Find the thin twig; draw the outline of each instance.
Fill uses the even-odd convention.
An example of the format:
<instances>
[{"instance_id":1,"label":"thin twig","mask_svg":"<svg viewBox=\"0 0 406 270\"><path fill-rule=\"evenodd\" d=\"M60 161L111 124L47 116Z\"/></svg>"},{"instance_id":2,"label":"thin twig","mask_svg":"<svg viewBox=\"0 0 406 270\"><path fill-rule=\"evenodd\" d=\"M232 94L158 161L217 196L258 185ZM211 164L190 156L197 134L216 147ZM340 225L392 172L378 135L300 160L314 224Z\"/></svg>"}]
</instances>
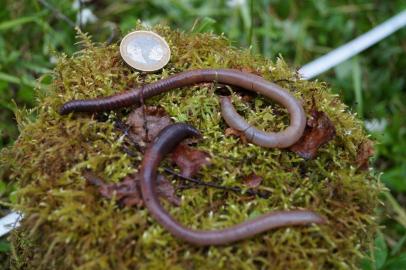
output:
<instances>
[{"instance_id":1,"label":"thin twig","mask_svg":"<svg viewBox=\"0 0 406 270\"><path fill-rule=\"evenodd\" d=\"M165 167L164 170L165 172L169 173L178 178L194 183L198 185L210 187L219 189L227 191L231 191L237 193L242 193L242 189L239 187L234 186L230 187L222 186L212 182L205 182L199 179L197 179L185 176L178 173L169 168ZM258 191L251 189L245 190L245 194L252 196L258 196L262 198L269 198L270 194L266 191Z\"/></svg>"},{"instance_id":2,"label":"thin twig","mask_svg":"<svg viewBox=\"0 0 406 270\"><path fill-rule=\"evenodd\" d=\"M182 175L169 168L165 167L164 170L166 172L171 174L176 177L193 183L204 186L216 188L226 190L237 191L235 187L226 187L210 182L205 182L201 180L197 179L196 179ZM242 190L237 190L240 191Z\"/></svg>"}]
</instances>

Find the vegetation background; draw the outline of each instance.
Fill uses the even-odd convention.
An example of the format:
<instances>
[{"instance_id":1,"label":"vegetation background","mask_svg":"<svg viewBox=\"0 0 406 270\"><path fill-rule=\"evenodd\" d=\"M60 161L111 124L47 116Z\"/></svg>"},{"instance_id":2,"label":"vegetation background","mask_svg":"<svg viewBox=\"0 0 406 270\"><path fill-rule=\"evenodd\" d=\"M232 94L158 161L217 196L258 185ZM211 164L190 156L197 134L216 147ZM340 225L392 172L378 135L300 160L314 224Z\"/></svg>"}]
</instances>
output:
<instances>
[{"instance_id":1,"label":"vegetation background","mask_svg":"<svg viewBox=\"0 0 406 270\"><path fill-rule=\"evenodd\" d=\"M90 33L96 42L116 42L126 33L132 29L138 20L150 25L163 23L185 31L222 33L233 41L236 47L250 47L252 51L274 59L281 56L295 68L299 67L363 33L406 8L406 2L402 0L383 1L375 0L310 0L304 1L282 0L223 0L215 1L193 0L96 0L63 0L0 0L0 148L12 144L18 135L14 113L16 106L32 107L36 101L32 91L37 83L48 84L52 78L50 74L58 54L63 53L71 55L78 49L75 43L75 25ZM388 191L382 194L381 220L382 228L371 250L372 260L366 259L362 262L362 269L406 269L406 94L405 83L406 57L406 29L402 29L378 44L317 78L327 82L358 115L365 120L365 127L378 142L373 164L375 170L383 172L381 179L388 186ZM16 187L5 178L0 178L0 216L5 214L10 203L14 200L13 191ZM7 237L0 239L0 261L8 260L12 253Z\"/></svg>"}]
</instances>

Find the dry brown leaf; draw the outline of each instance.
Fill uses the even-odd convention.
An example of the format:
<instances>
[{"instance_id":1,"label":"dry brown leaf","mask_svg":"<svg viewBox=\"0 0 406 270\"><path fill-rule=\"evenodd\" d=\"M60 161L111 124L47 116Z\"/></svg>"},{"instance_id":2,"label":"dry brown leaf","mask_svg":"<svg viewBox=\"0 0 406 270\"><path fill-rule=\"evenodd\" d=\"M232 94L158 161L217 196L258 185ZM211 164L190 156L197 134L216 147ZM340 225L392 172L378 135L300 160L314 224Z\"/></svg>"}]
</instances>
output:
<instances>
[{"instance_id":1,"label":"dry brown leaf","mask_svg":"<svg viewBox=\"0 0 406 270\"><path fill-rule=\"evenodd\" d=\"M256 173L251 173L251 174L246 177L245 177L244 181L245 185L249 187L250 188L256 188L260 185L263 180L263 178L262 177L255 174Z\"/></svg>"},{"instance_id":2,"label":"dry brown leaf","mask_svg":"<svg viewBox=\"0 0 406 270\"><path fill-rule=\"evenodd\" d=\"M368 168L369 166L369 159L374 153L373 142L370 140L366 140L359 145L357 153L356 162L358 166L358 168L364 170Z\"/></svg>"},{"instance_id":3,"label":"dry brown leaf","mask_svg":"<svg viewBox=\"0 0 406 270\"><path fill-rule=\"evenodd\" d=\"M130 128L129 135L134 142L141 146L144 146L153 140L158 134L164 128L172 123L172 120L163 108L156 106L145 106L144 108L140 107L134 110L129 116L127 122Z\"/></svg>"},{"instance_id":4,"label":"dry brown leaf","mask_svg":"<svg viewBox=\"0 0 406 270\"><path fill-rule=\"evenodd\" d=\"M141 192L139 176L138 174L132 174L127 176L122 182L113 184L107 184L100 178L91 172L85 172L83 175L88 182L98 187L99 191L102 196L110 199L114 197L118 201L120 205L131 207L131 206L135 206L140 207L144 205L143 200ZM156 185L156 189L158 196L166 200L176 206L179 206L181 201L180 198L175 195L175 190L171 183L162 175L158 175Z\"/></svg>"},{"instance_id":5,"label":"dry brown leaf","mask_svg":"<svg viewBox=\"0 0 406 270\"><path fill-rule=\"evenodd\" d=\"M241 131L239 131L233 128L229 127L230 128L226 128L225 132L225 136L231 136L240 138L240 139L245 145L248 142L246 137L244 133Z\"/></svg>"},{"instance_id":6,"label":"dry brown leaf","mask_svg":"<svg viewBox=\"0 0 406 270\"><path fill-rule=\"evenodd\" d=\"M87 171L83 175L88 182L98 187L99 192L102 196L110 199L114 197L121 205L130 206L137 206L139 207L143 205L143 201L139 185L138 175L134 174L128 175L122 182L118 183L111 184L107 184L100 178L92 172Z\"/></svg>"},{"instance_id":7,"label":"dry brown leaf","mask_svg":"<svg viewBox=\"0 0 406 270\"><path fill-rule=\"evenodd\" d=\"M254 67L250 67L244 66L240 68L239 68L242 72L246 73L250 73L258 76L262 76L261 72L255 68Z\"/></svg>"},{"instance_id":8,"label":"dry brown leaf","mask_svg":"<svg viewBox=\"0 0 406 270\"><path fill-rule=\"evenodd\" d=\"M316 157L318 148L332 139L335 135L335 128L333 124L326 114L321 111L313 110L311 114L313 116L307 120L307 124L304 133L297 143L288 148L302 157L306 159L312 159Z\"/></svg>"},{"instance_id":9,"label":"dry brown leaf","mask_svg":"<svg viewBox=\"0 0 406 270\"><path fill-rule=\"evenodd\" d=\"M166 179L163 175L158 175L157 180L157 186L156 190L158 195L159 196L165 199L169 202L176 206L180 206L181 202L181 200L175 193L175 189L171 183L171 182Z\"/></svg>"},{"instance_id":10,"label":"dry brown leaf","mask_svg":"<svg viewBox=\"0 0 406 270\"><path fill-rule=\"evenodd\" d=\"M172 153L171 156L172 161L179 167L181 171L181 175L187 177L192 177L204 166L210 164L210 157L209 153L199 150L193 148L189 146L184 144L179 144Z\"/></svg>"}]
</instances>

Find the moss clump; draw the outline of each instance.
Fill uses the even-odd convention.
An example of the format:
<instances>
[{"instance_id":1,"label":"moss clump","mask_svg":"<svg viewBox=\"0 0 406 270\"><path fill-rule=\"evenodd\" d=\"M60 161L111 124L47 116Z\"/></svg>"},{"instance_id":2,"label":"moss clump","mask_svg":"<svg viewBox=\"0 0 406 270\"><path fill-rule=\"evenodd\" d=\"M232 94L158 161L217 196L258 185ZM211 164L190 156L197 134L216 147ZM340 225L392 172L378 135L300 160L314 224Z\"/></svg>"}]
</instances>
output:
<instances>
[{"instance_id":1,"label":"moss clump","mask_svg":"<svg viewBox=\"0 0 406 270\"><path fill-rule=\"evenodd\" d=\"M164 26L152 29L167 39L172 51L172 59L161 73L143 75L127 67L121 59L117 45L96 47L85 37L82 43L85 48L72 57L61 56L54 72L54 80L50 90L38 90L38 106L34 109L35 121L22 111L18 116L21 134L14 146L1 152L2 166L12 171L12 177L20 186L18 208L26 214L21 229L14 234L15 266L22 269L261 269L356 269L359 259L366 250L377 226L373 211L378 203L379 181L368 172L357 170L356 162L358 146L367 139L360 123L324 83L300 80L280 58L275 62L253 55L249 51L232 48L226 38L207 34L188 34L172 31ZM320 150L316 159L307 161L287 150L261 148L224 135L226 125L220 116L218 96L212 84L203 84L180 90L174 90L147 101L150 105L160 105L177 121L187 122L198 128L205 137L197 146L212 155L212 165L203 169L199 177L206 181L216 181L223 185L242 185L244 177L253 173L264 178L260 187L273 193L269 199L252 198L242 195L203 187L177 191L182 198L181 207L166 205L178 220L194 228L222 228L272 210L304 208L315 210L328 218L329 225L277 229L231 246L196 248L176 239L152 219L145 208L119 208L115 201L102 198L94 187L87 185L82 175L83 168L91 169L111 182L118 182L136 169L143 155L130 157L122 152L122 134L113 128L115 117L125 117L128 111L107 113L108 120L103 122L84 114L60 116L58 110L61 104L72 99L111 95L139 84L151 82L188 69L222 67L250 70L288 89L303 102L305 110L309 113L315 100L317 109L325 112L335 125L337 136ZM233 93L233 103L249 122L264 130L278 130L285 127L288 119L285 109L261 97L245 102Z\"/></svg>"}]
</instances>

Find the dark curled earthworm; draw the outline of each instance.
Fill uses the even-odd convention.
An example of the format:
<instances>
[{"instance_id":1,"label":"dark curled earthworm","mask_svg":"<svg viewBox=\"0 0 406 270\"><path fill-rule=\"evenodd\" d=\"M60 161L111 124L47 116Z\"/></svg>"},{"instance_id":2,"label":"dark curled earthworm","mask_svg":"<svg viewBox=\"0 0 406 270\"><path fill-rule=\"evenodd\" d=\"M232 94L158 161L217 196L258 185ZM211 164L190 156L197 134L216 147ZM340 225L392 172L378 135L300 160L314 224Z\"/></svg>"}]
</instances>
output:
<instances>
[{"instance_id":1,"label":"dark curled earthworm","mask_svg":"<svg viewBox=\"0 0 406 270\"><path fill-rule=\"evenodd\" d=\"M214 81L239 87L264 95L272 99L286 107L290 115L290 124L285 130L276 133L270 132L263 132L248 124L235 110L229 98L222 98L221 103L223 117L229 126L244 133L247 139L260 146L284 148L288 147L295 143L302 135L306 124L306 117L302 106L299 101L286 90L275 84L267 81L261 77L252 74L230 69L202 69L183 72L136 89L108 97L83 100L75 100L65 103L61 108L59 113L63 115L72 112L97 112L111 110L140 103L140 93L143 92L143 98L146 99L171 89L178 88L199 83Z\"/></svg>"},{"instance_id":2,"label":"dark curled earthworm","mask_svg":"<svg viewBox=\"0 0 406 270\"><path fill-rule=\"evenodd\" d=\"M245 239L274 228L289 226L293 226L308 225L312 223L319 224L325 223L325 219L321 216L314 212L306 210L282 211L271 212L225 229L213 230L195 230L187 228L179 223L161 206L155 190L157 174L157 169L161 161L169 153L183 140L188 137L200 137L200 133L190 125L180 123L169 126L163 129L151 144L145 153L141 167L141 190L144 202L154 218L164 227L175 236L192 244L200 246L211 245L223 245Z\"/></svg>"}]
</instances>

